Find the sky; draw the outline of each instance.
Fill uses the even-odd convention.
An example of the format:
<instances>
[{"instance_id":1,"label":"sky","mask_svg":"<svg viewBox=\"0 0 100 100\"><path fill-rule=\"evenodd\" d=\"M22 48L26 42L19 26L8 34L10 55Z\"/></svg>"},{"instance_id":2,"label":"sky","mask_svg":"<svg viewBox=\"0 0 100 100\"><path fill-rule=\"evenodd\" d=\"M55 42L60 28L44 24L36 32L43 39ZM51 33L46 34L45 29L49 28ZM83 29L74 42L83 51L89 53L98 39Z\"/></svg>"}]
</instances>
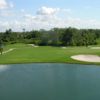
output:
<instances>
[{"instance_id":1,"label":"sky","mask_svg":"<svg viewBox=\"0 0 100 100\"><path fill-rule=\"evenodd\" d=\"M47 29L47 30L55 27L62 28L68 27L72 27L84 29L84 28L89 29L87 28L98 29L100 28L100 0L0 0L0 30L1 32L6 30L7 29L11 28L14 31L23 31L24 28L27 31L43 29Z\"/></svg>"}]
</instances>

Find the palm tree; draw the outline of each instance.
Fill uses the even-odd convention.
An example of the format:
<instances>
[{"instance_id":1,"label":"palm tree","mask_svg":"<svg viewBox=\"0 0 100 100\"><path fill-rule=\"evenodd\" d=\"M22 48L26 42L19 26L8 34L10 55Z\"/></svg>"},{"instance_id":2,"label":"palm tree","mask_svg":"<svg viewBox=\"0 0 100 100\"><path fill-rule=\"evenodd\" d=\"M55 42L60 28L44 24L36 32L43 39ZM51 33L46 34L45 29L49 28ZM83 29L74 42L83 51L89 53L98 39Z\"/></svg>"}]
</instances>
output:
<instances>
[{"instance_id":1,"label":"palm tree","mask_svg":"<svg viewBox=\"0 0 100 100\"><path fill-rule=\"evenodd\" d=\"M3 50L3 48L0 48L0 52L2 56Z\"/></svg>"},{"instance_id":2,"label":"palm tree","mask_svg":"<svg viewBox=\"0 0 100 100\"><path fill-rule=\"evenodd\" d=\"M0 40L0 52L2 56L3 50L3 44Z\"/></svg>"}]
</instances>

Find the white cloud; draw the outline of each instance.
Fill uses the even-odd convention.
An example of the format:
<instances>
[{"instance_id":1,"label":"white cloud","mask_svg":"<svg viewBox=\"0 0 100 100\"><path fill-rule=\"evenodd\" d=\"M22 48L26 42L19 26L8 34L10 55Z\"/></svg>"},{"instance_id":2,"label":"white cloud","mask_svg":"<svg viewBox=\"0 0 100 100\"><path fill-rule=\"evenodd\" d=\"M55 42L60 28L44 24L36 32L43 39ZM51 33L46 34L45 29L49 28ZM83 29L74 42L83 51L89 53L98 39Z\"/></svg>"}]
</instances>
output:
<instances>
[{"instance_id":1,"label":"white cloud","mask_svg":"<svg viewBox=\"0 0 100 100\"><path fill-rule=\"evenodd\" d=\"M4 9L11 8L14 6L12 2L9 2L9 3L5 0L0 0L0 9Z\"/></svg>"},{"instance_id":2,"label":"white cloud","mask_svg":"<svg viewBox=\"0 0 100 100\"><path fill-rule=\"evenodd\" d=\"M0 10L0 17L6 17L4 18L9 17L16 15L15 14L15 13L10 10Z\"/></svg>"},{"instance_id":3,"label":"white cloud","mask_svg":"<svg viewBox=\"0 0 100 100\"><path fill-rule=\"evenodd\" d=\"M4 0L0 0L0 9L8 8L7 7L8 5L6 1Z\"/></svg>"},{"instance_id":4,"label":"white cloud","mask_svg":"<svg viewBox=\"0 0 100 100\"><path fill-rule=\"evenodd\" d=\"M39 10L38 8L37 14L42 15L53 15L59 12L60 10L60 8L52 8L43 6L43 8L42 6Z\"/></svg>"},{"instance_id":5,"label":"white cloud","mask_svg":"<svg viewBox=\"0 0 100 100\"><path fill-rule=\"evenodd\" d=\"M26 15L22 20L18 20L6 21L1 21L0 24L0 31L5 31L7 29L11 28L15 31L22 31L23 28L27 29L25 30L40 29L48 29L56 27L62 28L72 26L70 27L81 28L100 28L100 22L99 22L96 20L85 20L77 18L71 18L63 19L56 16L49 17L47 16L38 16Z\"/></svg>"},{"instance_id":6,"label":"white cloud","mask_svg":"<svg viewBox=\"0 0 100 100\"><path fill-rule=\"evenodd\" d=\"M72 26L70 27L83 28L100 28L100 21L91 19L89 20L77 18L72 17L68 17L68 16L64 18L60 17L59 17L57 13L59 12L59 14L62 14L63 11L68 13L69 12L70 14L71 10L69 9L53 8L45 7L41 7L37 12L37 14L35 15L29 14L28 15L24 9L23 8L20 12L20 14L16 14L19 16L16 17L15 15L15 19L7 20L8 19L4 20L1 20L0 23L0 31L5 31L7 29L12 28L12 30L17 31L22 31L23 28L27 29L25 30L40 29L48 29L56 27L58 27L62 28ZM5 13L7 14L5 15L10 15L10 12L7 13L9 14Z\"/></svg>"}]
</instances>

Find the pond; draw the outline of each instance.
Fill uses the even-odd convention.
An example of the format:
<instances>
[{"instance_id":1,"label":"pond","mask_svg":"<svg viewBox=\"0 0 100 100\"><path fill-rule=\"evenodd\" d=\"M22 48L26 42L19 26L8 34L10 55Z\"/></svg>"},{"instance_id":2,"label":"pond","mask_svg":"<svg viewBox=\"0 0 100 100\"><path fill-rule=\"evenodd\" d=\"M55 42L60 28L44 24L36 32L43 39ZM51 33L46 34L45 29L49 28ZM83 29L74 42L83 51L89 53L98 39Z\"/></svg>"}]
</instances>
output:
<instances>
[{"instance_id":1,"label":"pond","mask_svg":"<svg viewBox=\"0 0 100 100\"><path fill-rule=\"evenodd\" d=\"M69 64L51 64L47 63L45 64L41 63L39 64L23 64L5 65L0 65L0 100L100 100L100 66L92 65L87 65Z\"/></svg>"}]
</instances>

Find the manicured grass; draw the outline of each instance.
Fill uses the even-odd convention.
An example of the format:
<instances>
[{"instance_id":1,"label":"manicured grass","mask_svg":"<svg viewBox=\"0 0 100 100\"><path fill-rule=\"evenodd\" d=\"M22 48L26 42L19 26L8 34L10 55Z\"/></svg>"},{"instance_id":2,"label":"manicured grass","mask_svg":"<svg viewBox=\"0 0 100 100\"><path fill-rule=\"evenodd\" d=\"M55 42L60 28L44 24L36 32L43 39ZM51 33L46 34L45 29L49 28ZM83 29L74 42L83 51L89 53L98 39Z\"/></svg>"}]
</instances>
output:
<instances>
[{"instance_id":1,"label":"manicured grass","mask_svg":"<svg viewBox=\"0 0 100 100\"><path fill-rule=\"evenodd\" d=\"M87 54L100 55L100 50L98 49L99 50L95 49L91 49L88 47L68 47L65 49L64 49L60 47L59 47L43 46L35 48L35 47L30 46L26 44L14 44L10 45L5 46L4 51L5 49L5 51L11 48L15 48L14 50L5 54L1 55L0 56L0 64L21 63L34 63L32 62L36 63L39 62L44 63L42 62L49 63L73 63L88 64L99 64L100 66L100 63L90 63L78 61L71 59L70 57L74 55L83 54Z\"/></svg>"}]
</instances>

